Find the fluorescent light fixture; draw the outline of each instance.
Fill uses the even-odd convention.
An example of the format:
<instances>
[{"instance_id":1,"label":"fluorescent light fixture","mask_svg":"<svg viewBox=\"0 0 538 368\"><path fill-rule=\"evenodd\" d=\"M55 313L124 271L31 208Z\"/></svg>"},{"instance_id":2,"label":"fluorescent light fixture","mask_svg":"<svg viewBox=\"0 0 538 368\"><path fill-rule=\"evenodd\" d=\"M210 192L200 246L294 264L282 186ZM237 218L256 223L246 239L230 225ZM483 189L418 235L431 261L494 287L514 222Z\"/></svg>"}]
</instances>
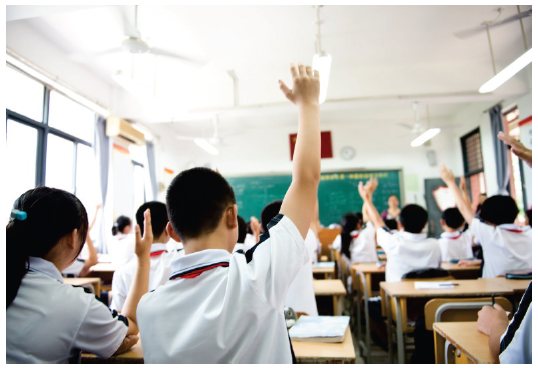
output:
<instances>
[{"instance_id":1,"label":"fluorescent light fixture","mask_svg":"<svg viewBox=\"0 0 538 368\"><path fill-rule=\"evenodd\" d=\"M312 67L314 70L318 70L320 77L320 93L319 104L323 103L326 99L329 80L330 70L332 58L330 54L323 53L321 54L315 54L313 58Z\"/></svg>"},{"instance_id":2,"label":"fluorescent light fixture","mask_svg":"<svg viewBox=\"0 0 538 368\"><path fill-rule=\"evenodd\" d=\"M526 66L532 62L532 48L531 48L521 56L484 84L480 87L479 92L484 93L492 92L511 78L522 69Z\"/></svg>"},{"instance_id":3,"label":"fluorescent light fixture","mask_svg":"<svg viewBox=\"0 0 538 368\"><path fill-rule=\"evenodd\" d=\"M43 72L23 61L7 53L6 54L6 62L11 65L29 75L42 83L47 85L98 114L106 118L110 115L110 111L76 92L71 88L65 86L48 76Z\"/></svg>"},{"instance_id":4,"label":"fluorescent light fixture","mask_svg":"<svg viewBox=\"0 0 538 368\"><path fill-rule=\"evenodd\" d=\"M194 143L196 144L203 149L208 153L214 155L218 155L219 153L219 151L205 139L197 138L198 139L194 139Z\"/></svg>"},{"instance_id":5,"label":"fluorescent light fixture","mask_svg":"<svg viewBox=\"0 0 538 368\"><path fill-rule=\"evenodd\" d=\"M420 146L435 136L440 133L441 129L439 128L433 128L426 131L412 141L411 144L412 147L416 147Z\"/></svg>"}]
</instances>

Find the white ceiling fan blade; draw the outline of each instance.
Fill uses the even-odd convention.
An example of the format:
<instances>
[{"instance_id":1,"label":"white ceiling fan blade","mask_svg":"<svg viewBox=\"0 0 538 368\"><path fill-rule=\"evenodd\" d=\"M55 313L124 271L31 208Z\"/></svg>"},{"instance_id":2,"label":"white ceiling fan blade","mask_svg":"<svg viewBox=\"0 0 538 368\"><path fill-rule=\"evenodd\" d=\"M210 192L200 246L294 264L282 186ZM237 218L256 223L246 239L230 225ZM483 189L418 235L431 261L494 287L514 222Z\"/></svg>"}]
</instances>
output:
<instances>
[{"instance_id":1,"label":"white ceiling fan blade","mask_svg":"<svg viewBox=\"0 0 538 368\"><path fill-rule=\"evenodd\" d=\"M483 24L478 26L456 32L453 34L457 37L461 39L466 39L470 37L474 36L486 30L487 25ZM490 29L507 23L527 17L532 15L532 9L529 10L490 24L489 25Z\"/></svg>"},{"instance_id":2,"label":"white ceiling fan blade","mask_svg":"<svg viewBox=\"0 0 538 368\"><path fill-rule=\"evenodd\" d=\"M91 62L95 61L95 59L100 57L105 56L116 54L123 52L122 48L119 47L107 50L97 53L93 54L79 53L73 53L68 55L68 58L78 63L83 64L88 64Z\"/></svg>"},{"instance_id":3,"label":"white ceiling fan blade","mask_svg":"<svg viewBox=\"0 0 538 368\"><path fill-rule=\"evenodd\" d=\"M396 124L404 128L406 128L410 130L412 130L414 127L415 126L408 123L400 122L396 123Z\"/></svg>"},{"instance_id":4,"label":"white ceiling fan blade","mask_svg":"<svg viewBox=\"0 0 538 368\"><path fill-rule=\"evenodd\" d=\"M136 6L118 6L118 9L122 24L123 32L126 37L141 38L141 34L135 25L136 12L137 12Z\"/></svg>"},{"instance_id":5,"label":"white ceiling fan blade","mask_svg":"<svg viewBox=\"0 0 538 368\"><path fill-rule=\"evenodd\" d=\"M120 47L116 47L116 48L109 49L92 55L92 57L99 57L111 55L121 53L125 51Z\"/></svg>"},{"instance_id":6,"label":"white ceiling fan blade","mask_svg":"<svg viewBox=\"0 0 538 368\"><path fill-rule=\"evenodd\" d=\"M205 65L208 62L198 60L196 59L181 55L170 52L160 48L153 47L150 49L150 53L160 56L163 56L172 58L176 59L190 63L201 66Z\"/></svg>"},{"instance_id":7,"label":"white ceiling fan blade","mask_svg":"<svg viewBox=\"0 0 538 368\"><path fill-rule=\"evenodd\" d=\"M181 136L180 135L176 136L177 139L184 140L189 140L194 141L196 139L205 139L200 137L185 136Z\"/></svg>"}]
</instances>

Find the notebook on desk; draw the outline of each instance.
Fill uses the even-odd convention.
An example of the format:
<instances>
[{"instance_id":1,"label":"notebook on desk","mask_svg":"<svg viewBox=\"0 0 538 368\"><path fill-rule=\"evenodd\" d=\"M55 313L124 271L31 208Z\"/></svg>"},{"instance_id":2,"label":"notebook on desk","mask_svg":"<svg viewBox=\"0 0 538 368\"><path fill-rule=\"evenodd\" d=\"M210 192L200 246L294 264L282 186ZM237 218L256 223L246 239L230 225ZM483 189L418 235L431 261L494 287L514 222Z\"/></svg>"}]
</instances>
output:
<instances>
[{"instance_id":1,"label":"notebook on desk","mask_svg":"<svg viewBox=\"0 0 538 368\"><path fill-rule=\"evenodd\" d=\"M297 322L289 331L289 335L292 341L315 342L341 342L344 340L346 332L349 328L350 316L301 316L297 321Z\"/></svg>"}]
</instances>

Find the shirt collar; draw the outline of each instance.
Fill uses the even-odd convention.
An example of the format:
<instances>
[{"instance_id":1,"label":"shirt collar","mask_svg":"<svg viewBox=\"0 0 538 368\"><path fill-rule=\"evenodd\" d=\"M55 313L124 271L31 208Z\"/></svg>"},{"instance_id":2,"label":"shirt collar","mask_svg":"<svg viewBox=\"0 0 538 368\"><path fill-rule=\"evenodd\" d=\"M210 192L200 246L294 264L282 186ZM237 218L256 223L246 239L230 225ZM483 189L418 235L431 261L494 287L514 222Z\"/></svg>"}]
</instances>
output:
<instances>
[{"instance_id":1,"label":"shirt collar","mask_svg":"<svg viewBox=\"0 0 538 368\"><path fill-rule=\"evenodd\" d=\"M442 237L440 238L453 239L458 237L462 234L459 231L457 232L443 232L440 236Z\"/></svg>"},{"instance_id":2,"label":"shirt collar","mask_svg":"<svg viewBox=\"0 0 538 368\"><path fill-rule=\"evenodd\" d=\"M416 241L423 240L427 238L427 234L421 233L420 234L416 234L404 231L400 231L399 234L404 240Z\"/></svg>"},{"instance_id":3,"label":"shirt collar","mask_svg":"<svg viewBox=\"0 0 538 368\"><path fill-rule=\"evenodd\" d=\"M41 258L37 257L29 257L29 270L35 272L39 272L59 281L61 283L63 283L63 277L58 269L53 263Z\"/></svg>"},{"instance_id":4,"label":"shirt collar","mask_svg":"<svg viewBox=\"0 0 538 368\"><path fill-rule=\"evenodd\" d=\"M161 251L167 251L167 249L166 244L162 243L155 243L151 245L151 249L150 251L151 253Z\"/></svg>"},{"instance_id":5,"label":"shirt collar","mask_svg":"<svg viewBox=\"0 0 538 368\"><path fill-rule=\"evenodd\" d=\"M171 262L171 266L172 274L187 272L187 271L210 265L224 262L228 263L230 260L231 254L227 251L223 249L207 249L201 251L186 255L176 258Z\"/></svg>"}]
</instances>

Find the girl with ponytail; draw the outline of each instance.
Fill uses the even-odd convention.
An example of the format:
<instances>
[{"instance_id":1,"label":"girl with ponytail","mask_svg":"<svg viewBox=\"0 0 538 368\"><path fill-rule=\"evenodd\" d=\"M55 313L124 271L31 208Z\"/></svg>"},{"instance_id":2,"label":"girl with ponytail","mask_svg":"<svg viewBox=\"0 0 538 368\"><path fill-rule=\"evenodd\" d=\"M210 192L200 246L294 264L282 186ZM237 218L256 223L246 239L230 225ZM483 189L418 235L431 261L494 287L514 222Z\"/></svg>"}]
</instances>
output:
<instances>
[{"instance_id":1,"label":"girl with ponytail","mask_svg":"<svg viewBox=\"0 0 538 368\"><path fill-rule=\"evenodd\" d=\"M81 349L109 358L114 352L127 351L138 339L132 335L137 335L136 308L141 297L148 290L149 266L149 252L153 238L149 211L145 215L145 234L142 240L138 226L136 233L136 252L138 259L138 269L129 295L123 308L124 316L111 311L91 294L85 293L84 289L64 284L61 272L74 262L82 249L88 232L88 220L85 208L75 196L62 190L45 187L38 187L23 194L15 201L10 220L6 228L7 261L6 346L6 359L8 363L65 363L78 361Z\"/></svg>"},{"instance_id":2,"label":"girl with ponytail","mask_svg":"<svg viewBox=\"0 0 538 368\"><path fill-rule=\"evenodd\" d=\"M342 232L335 240L332 245L333 248L339 250L348 265L359 262L374 262L378 261L375 243L373 243L362 234L363 225L363 217L361 212L355 214L351 213L344 214L341 219Z\"/></svg>"}]
</instances>

